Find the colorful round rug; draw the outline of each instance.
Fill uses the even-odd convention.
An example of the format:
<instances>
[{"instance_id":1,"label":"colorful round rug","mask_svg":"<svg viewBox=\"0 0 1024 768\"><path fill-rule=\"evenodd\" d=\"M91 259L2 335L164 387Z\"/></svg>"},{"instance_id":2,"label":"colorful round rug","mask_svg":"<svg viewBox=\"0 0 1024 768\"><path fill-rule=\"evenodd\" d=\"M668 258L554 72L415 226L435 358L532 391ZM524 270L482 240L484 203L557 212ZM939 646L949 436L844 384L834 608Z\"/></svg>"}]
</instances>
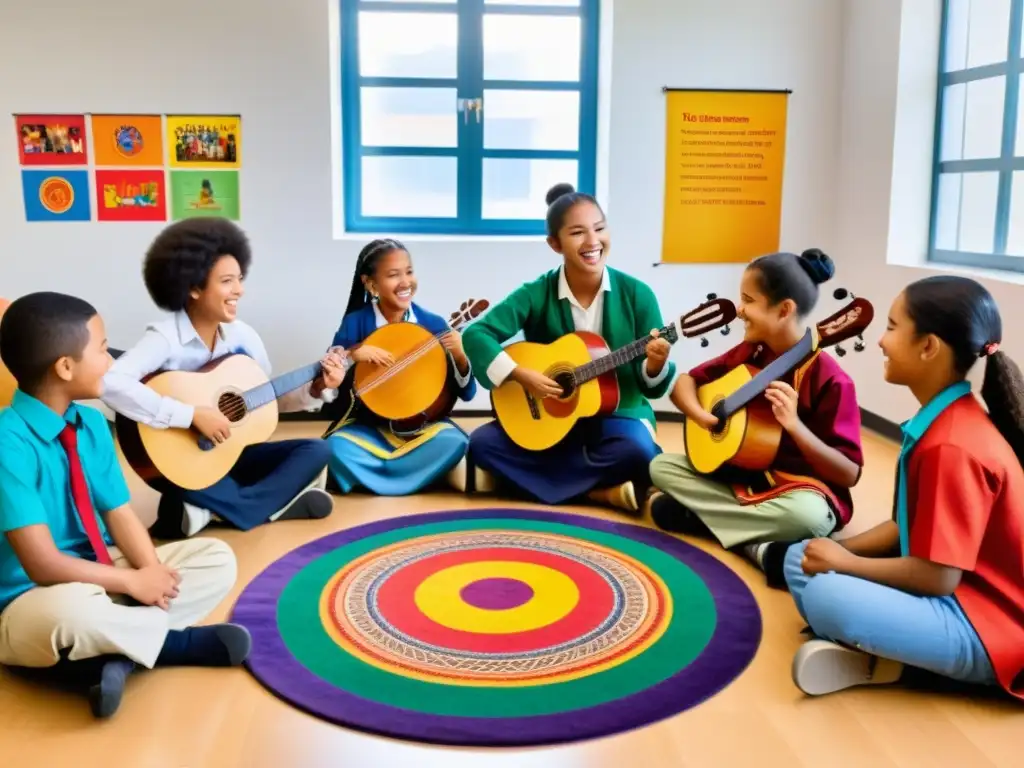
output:
<instances>
[{"instance_id":1,"label":"colorful round rug","mask_svg":"<svg viewBox=\"0 0 1024 768\"><path fill-rule=\"evenodd\" d=\"M417 515L372 523L329 535L292 551L266 569L242 593L232 618L253 633L253 650L246 666L269 690L301 709L341 725L398 738L443 744L509 746L536 745L598 737L639 727L684 711L722 690L746 668L761 641L761 616L753 596L736 574L715 558L671 536L647 528L575 515L520 509L487 509Z\"/></svg>"}]
</instances>

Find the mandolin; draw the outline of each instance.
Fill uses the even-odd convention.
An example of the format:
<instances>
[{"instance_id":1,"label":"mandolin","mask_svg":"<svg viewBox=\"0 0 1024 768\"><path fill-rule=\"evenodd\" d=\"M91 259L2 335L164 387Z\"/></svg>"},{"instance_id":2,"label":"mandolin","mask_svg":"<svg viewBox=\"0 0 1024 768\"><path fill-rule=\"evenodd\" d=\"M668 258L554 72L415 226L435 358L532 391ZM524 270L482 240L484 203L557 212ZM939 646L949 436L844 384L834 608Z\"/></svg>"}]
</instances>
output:
<instances>
[{"instance_id":1,"label":"mandolin","mask_svg":"<svg viewBox=\"0 0 1024 768\"><path fill-rule=\"evenodd\" d=\"M339 390L339 396L332 405L331 412L344 414L334 420L322 436L326 438L344 424L360 407L371 415L371 419L386 424L395 435L413 435L429 424L448 417L455 405L458 388L449 367L447 353L439 339L450 330L460 331L490 307L487 300L469 298L449 317L449 329L434 335L419 324L408 322L389 323L375 330L361 343L388 350L396 360L390 367L368 362L359 362L349 370Z\"/></svg>"},{"instance_id":2,"label":"mandolin","mask_svg":"<svg viewBox=\"0 0 1024 768\"><path fill-rule=\"evenodd\" d=\"M234 466L245 447L269 440L278 425L277 399L315 380L322 373L319 361L270 380L254 360L244 354L229 354L212 361L196 372L174 371L158 371L144 378L143 383L161 395L195 406L209 406L219 409L231 422L231 438L218 445L191 429L157 429L116 414L115 431L126 460L147 484L159 491L165 490L168 482L187 490L200 490L211 486L226 476Z\"/></svg>"},{"instance_id":3,"label":"mandolin","mask_svg":"<svg viewBox=\"0 0 1024 768\"><path fill-rule=\"evenodd\" d=\"M742 469L758 471L768 469L774 462L782 436L782 428L773 414L770 402L762 396L770 384L781 379L808 361L819 350L853 337L859 337L855 348L858 352L864 348L862 334L873 319L873 306L865 299L855 298L850 303L806 332L799 342L762 369L750 364L740 365L718 379L698 388L697 395L703 408L720 420L717 426L707 429L690 419L686 420L684 435L687 455L695 470L703 474L710 474L727 464Z\"/></svg>"},{"instance_id":4,"label":"mandolin","mask_svg":"<svg viewBox=\"0 0 1024 768\"><path fill-rule=\"evenodd\" d=\"M510 377L491 393L492 405L497 419L506 433L517 445L528 450L540 451L557 445L581 419L615 412L619 403L619 388L616 369L645 355L647 345L654 336L647 335L613 351L598 334L577 331L548 344L517 342L504 348L516 363L541 372L563 387L563 396L539 399ZM737 316L733 302L711 296L708 301L659 330L659 336L674 344L680 337L693 338L727 326Z\"/></svg>"}]
</instances>

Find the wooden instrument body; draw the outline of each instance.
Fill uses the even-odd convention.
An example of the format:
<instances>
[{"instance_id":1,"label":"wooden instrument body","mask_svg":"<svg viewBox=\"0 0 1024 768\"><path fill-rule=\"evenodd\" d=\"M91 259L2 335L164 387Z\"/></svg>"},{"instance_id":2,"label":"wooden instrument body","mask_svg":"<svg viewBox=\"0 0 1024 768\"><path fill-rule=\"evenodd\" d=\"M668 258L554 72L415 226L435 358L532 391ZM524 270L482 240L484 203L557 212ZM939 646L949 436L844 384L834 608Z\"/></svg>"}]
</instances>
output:
<instances>
[{"instance_id":1,"label":"wooden instrument body","mask_svg":"<svg viewBox=\"0 0 1024 768\"><path fill-rule=\"evenodd\" d=\"M201 445L202 435L191 429L158 429L137 422L118 414L115 421L117 437L127 462L148 485L162 491L170 484L186 490L200 490L211 486L229 474L246 446L265 442L272 436L278 425L278 403L272 401L252 411L246 410L239 396L242 392L267 383L269 379L257 363L245 355L233 354L212 361L197 372L173 371L156 372L142 381L157 393L194 406L220 407L232 419L231 438L206 450Z\"/></svg>"},{"instance_id":2,"label":"wooden instrument body","mask_svg":"<svg viewBox=\"0 0 1024 768\"><path fill-rule=\"evenodd\" d=\"M743 469L755 471L767 470L775 462L782 434L782 428L773 414L770 402L762 396L756 398L744 407L724 420L724 424L718 430L708 430L690 419L686 420L684 434L686 453L695 470L703 474L710 474L726 464ZM748 363L736 367L720 378L698 388L697 395L701 406L708 412L753 379L762 370Z\"/></svg>"},{"instance_id":3,"label":"wooden instrument body","mask_svg":"<svg viewBox=\"0 0 1024 768\"><path fill-rule=\"evenodd\" d=\"M504 430L516 444L528 450L540 451L554 446L564 439L580 419L614 413L618 406L620 395L615 369L575 387L569 385L573 369L611 353L611 349L601 336L588 332L573 332L547 344L519 342L507 346L504 350L519 365L540 372L563 385L564 397L535 399L516 381L509 379L491 392L492 407Z\"/></svg>"},{"instance_id":4,"label":"wooden instrument body","mask_svg":"<svg viewBox=\"0 0 1024 768\"><path fill-rule=\"evenodd\" d=\"M17 384L14 378L0 359L0 408L8 406L11 404L14 392L17 388ZM0 297L0 318L5 313L11 302Z\"/></svg>"},{"instance_id":5,"label":"wooden instrument body","mask_svg":"<svg viewBox=\"0 0 1024 768\"><path fill-rule=\"evenodd\" d=\"M443 346L435 340L433 334L420 325L409 322L398 322L385 325L377 329L364 340L363 344L384 349L404 365L401 373L390 377L358 396L364 406L381 419L393 421L412 419L428 412L444 395L450 372L447 353ZM359 362L353 368L353 380L357 393L389 370L386 366L368 362Z\"/></svg>"}]
</instances>

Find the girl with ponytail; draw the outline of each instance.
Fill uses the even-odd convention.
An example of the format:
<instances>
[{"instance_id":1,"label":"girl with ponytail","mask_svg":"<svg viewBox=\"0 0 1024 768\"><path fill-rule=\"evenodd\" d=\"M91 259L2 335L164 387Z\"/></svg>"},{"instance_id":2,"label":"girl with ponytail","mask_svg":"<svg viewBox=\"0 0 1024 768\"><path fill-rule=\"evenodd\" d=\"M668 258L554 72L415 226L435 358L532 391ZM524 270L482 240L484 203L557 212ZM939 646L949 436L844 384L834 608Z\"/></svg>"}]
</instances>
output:
<instances>
[{"instance_id":1,"label":"girl with ponytail","mask_svg":"<svg viewBox=\"0 0 1024 768\"><path fill-rule=\"evenodd\" d=\"M904 424L893 519L841 542L818 538L789 548L785 561L785 578L798 608L816 637L800 648L793 665L794 682L811 696L860 684L897 682L905 665L969 683L999 686L1018 698L1024 698L1024 446L1024 380L1017 365L998 348L1002 340L1002 321L992 296L978 282L959 276L938 276L912 283L894 301L880 346L885 356L885 380L908 388L922 405L916 415ZM986 366L981 395L988 413L973 395L966 375L981 358Z\"/></svg>"},{"instance_id":2,"label":"girl with ponytail","mask_svg":"<svg viewBox=\"0 0 1024 768\"><path fill-rule=\"evenodd\" d=\"M783 586L782 565L787 547L809 536L827 536L846 525L854 512L850 489L858 481L863 464L859 409L853 382L830 355L820 351L782 381L775 382L764 393L784 431L770 472L753 473L730 470L706 477L696 471L686 455L662 454L651 465L652 480L662 492L649 499L654 524L673 532L715 537L725 548L737 548L767 573L769 584ZM731 350L679 377L670 399L689 418L710 428L718 421L698 403L697 388L746 363L761 369L796 345L806 331L805 320L817 303L820 285L834 276L833 261L817 248L799 254L777 253L757 258L744 270L736 312L745 325L744 341Z\"/></svg>"},{"instance_id":3,"label":"girl with ponytail","mask_svg":"<svg viewBox=\"0 0 1024 768\"><path fill-rule=\"evenodd\" d=\"M343 494L359 488L381 495L405 495L415 493L445 478L457 489L464 491L466 478L465 458L469 440L465 432L450 420L428 425L414 436L396 434L388 427L361 410L351 420L346 413L341 425L326 438L331 446L330 473L335 485ZM403 244L393 239L377 239L367 244L358 256L346 312L331 345L347 348L353 361L392 365L394 357L386 350L363 343L376 329L388 323L407 322L419 324L434 335L441 334L440 341L447 351L450 374L459 398L468 402L476 393L476 384L458 332L449 328L446 320L412 301L418 286L409 253ZM347 404L347 392L338 401Z\"/></svg>"}]
</instances>

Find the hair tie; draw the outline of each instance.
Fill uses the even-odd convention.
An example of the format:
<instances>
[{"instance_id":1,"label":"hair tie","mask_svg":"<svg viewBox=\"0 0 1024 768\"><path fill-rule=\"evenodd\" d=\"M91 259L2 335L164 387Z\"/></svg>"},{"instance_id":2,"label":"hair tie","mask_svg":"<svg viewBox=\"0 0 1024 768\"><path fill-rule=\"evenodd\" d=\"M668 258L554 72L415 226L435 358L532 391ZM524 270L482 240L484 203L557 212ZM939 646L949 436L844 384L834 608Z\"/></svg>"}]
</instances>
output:
<instances>
[{"instance_id":1,"label":"hair tie","mask_svg":"<svg viewBox=\"0 0 1024 768\"><path fill-rule=\"evenodd\" d=\"M995 342L991 342L986 344L983 348L983 356L990 356L999 350L999 343Z\"/></svg>"}]
</instances>

